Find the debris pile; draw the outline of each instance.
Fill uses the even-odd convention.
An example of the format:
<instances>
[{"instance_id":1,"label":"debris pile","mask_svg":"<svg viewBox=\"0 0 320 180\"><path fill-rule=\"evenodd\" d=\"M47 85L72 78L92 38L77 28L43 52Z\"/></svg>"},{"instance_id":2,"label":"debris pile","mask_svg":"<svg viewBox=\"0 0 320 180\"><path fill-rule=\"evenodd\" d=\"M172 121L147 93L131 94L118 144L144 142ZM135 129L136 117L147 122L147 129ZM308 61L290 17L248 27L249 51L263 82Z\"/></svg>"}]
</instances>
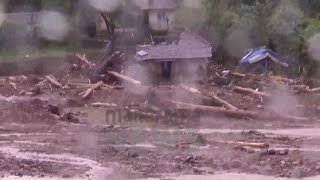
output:
<instances>
[{"instance_id":1,"label":"debris pile","mask_svg":"<svg viewBox=\"0 0 320 180\"><path fill-rule=\"evenodd\" d=\"M263 104L273 97L272 90L275 88L287 88L300 95L320 92L320 88L311 88L307 85L301 84L301 81L268 74L263 74L241 73L234 71L224 70L220 67L215 67L210 74L208 82L198 86L198 88L181 83L176 86L171 86L170 89L174 91L185 92L188 97L193 97L201 102L211 102L208 104L195 104L183 101L185 99L167 99L159 97L162 101L166 101L165 106L159 102L149 102L149 106L153 106L159 108L164 111L167 109L184 109L188 111L197 111L214 114L220 114L234 118L247 119L270 119L274 118L288 120L315 120L314 116L303 117L277 113L263 108ZM14 89L19 91L19 95L35 96L45 92L46 87L49 87L51 91L58 92L62 95L71 95L70 92L80 91L77 96L86 101L90 101L90 97L95 95L96 91L104 91L108 92L130 88L143 89L152 89L157 92L157 87L147 84L123 74L123 62L125 62L125 54L118 51L109 57L105 57L103 63L99 65L90 61L85 55L75 55L79 60L77 64L73 64L67 75L59 79L54 74L46 75L42 77L33 75L32 77L22 76L14 76L1 79L1 86L8 85ZM124 104L120 102L91 102L92 107L119 107L140 114L152 114L153 117L156 112L144 112L138 111L128 108L128 104ZM78 73L89 72L89 77L83 77L82 82L78 82L70 80L72 68L76 66L79 67ZM238 98L243 105L245 99L249 99L251 103L260 102L255 105L257 108L252 109L244 108L234 99ZM20 90L20 85L27 81L34 83L32 88ZM94 82L90 77L94 76ZM122 85L121 81L127 83ZM130 87L125 86L130 83ZM83 82L85 78L87 83Z\"/></svg>"}]
</instances>

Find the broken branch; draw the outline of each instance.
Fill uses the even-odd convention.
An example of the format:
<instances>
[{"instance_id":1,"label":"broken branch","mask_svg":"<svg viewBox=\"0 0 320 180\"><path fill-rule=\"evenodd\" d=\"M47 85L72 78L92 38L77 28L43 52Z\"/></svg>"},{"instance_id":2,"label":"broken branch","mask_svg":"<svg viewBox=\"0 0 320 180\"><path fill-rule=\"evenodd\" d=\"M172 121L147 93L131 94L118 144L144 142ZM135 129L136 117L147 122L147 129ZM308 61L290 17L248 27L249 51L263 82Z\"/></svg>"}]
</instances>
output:
<instances>
[{"instance_id":1,"label":"broken branch","mask_svg":"<svg viewBox=\"0 0 320 180\"><path fill-rule=\"evenodd\" d=\"M95 64L90 62L88 59L87 59L85 54L81 55L80 54L76 54L76 58L77 57L83 62L91 68L96 66L95 65Z\"/></svg>"},{"instance_id":2,"label":"broken branch","mask_svg":"<svg viewBox=\"0 0 320 180\"><path fill-rule=\"evenodd\" d=\"M93 91L97 89L104 84L103 83L101 80L100 82L99 82L96 84L92 85L92 87L91 87L87 90L85 92L82 96L83 99L85 99L89 97Z\"/></svg>"},{"instance_id":3,"label":"broken branch","mask_svg":"<svg viewBox=\"0 0 320 180\"><path fill-rule=\"evenodd\" d=\"M63 85L59 82L58 81L53 75L48 75L46 76L45 77L46 81L47 80L54 85L60 88L63 88Z\"/></svg>"}]
</instances>

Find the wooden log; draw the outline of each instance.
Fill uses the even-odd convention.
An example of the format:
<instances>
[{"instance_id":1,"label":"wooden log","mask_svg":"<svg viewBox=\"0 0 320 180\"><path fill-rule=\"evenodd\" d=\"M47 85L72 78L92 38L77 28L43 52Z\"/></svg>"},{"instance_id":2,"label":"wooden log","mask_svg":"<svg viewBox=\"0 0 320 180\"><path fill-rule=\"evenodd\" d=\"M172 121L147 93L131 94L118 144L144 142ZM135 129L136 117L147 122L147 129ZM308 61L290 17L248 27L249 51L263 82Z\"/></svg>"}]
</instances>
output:
<instances>
[{"instance_id":1,"label":"wooden log","mask_svg":"<svg viewBox=\"0 0 320 180\"><path fill-rule=\"evenodd\" d=\"M277 81L281 81L286 83L290 83L291 84L295 82L293 79L290 79L279 76L272 76L272 75L268 77L271 79Z\"/></svg>"},{"instance_id":2,"label":"wooden log","mask_svg":"<svg viewBox=\"0 0 320 180\"><path fill-rule=\"evenodd\" d=\"M52 75L49 75L45 76L45 79L49 81L49 82L57 87L62 88L63 88L63 85Z\"/></svg>"},{"instance_id":3,"label":"wooden log","mask_svg":"<svg viewBox=\"0 0 320 180\"><path fill-rule=\"evenodd\" d=\"M279 76L270 75L268 76L271 80L278 81L279 81L292 84L295 83L295 80ZM264 74L258 75L259 74L246 73L246 74L234 72L229 74L231 74L231 75L242 78L247 77L257 78L261 78L263 75Z\"/></svg>"},{"instance_id":4,"label":"wooden log","mask_svg":"<svg viewBox=\"0 0 320 180\"><path fill-rule=\"evenodd\" d=\"M226 107L232 109L236 110L240 109L236 107L226 101L221 99L215 95L213 94L207 94L208 96L212 98L216 101L220 103L222 105Z\"/></svg>"},{"instance_id":5,"label":"wooden log","mask_svg":"<svg viewBox=\"0 0 320 180\"><path fill-rule=\"evenodd\" d=\"M97 103L92 103L91 106L96 107L117 107L117 105L113 103L107 103L95 102Z\"/></svg>"},{"instance_id":6,"label":"wooden log","mask_svg":"<svg viewBox=\"0 0 320 180\"><path fill-rule=\"evenodd\" d=\"M79 87L84 88L88 88L92 87L92 84L80 83L72 83L70 82L66 84L70 85L69 86L77 88ZM125 87L116 85L110 85L104 84L100 87L104 88L115 89L122 89Z\"/></svg>"},{"instance_id":7,"label":"wooden log","mask_svg":"<svg viewBox=\"0 0 320 180\"><path fill-rule=\"evenodd\" d=\"M179 85L184 89L192 93L199 94L197 95L202 95L202 93L197 89L190 87L187 86L183 84Z\"/></svg>"},{"instance_id":8,"label":"wooden log","mask_svg":"<svg viewBox=\"0 0 320 180\"><path fill-rule=\"evenodd\" d=\"M220 113L234 117L239 118L243 118L247 117L250 118L254 118L258 116L258 114L259 113L250 111L242 110L237 110L229 109L221 107L214 107L210 106L198 105L186 103L174 101L170 101L178 106L178 108L183 108L193 110L200 110L208 112L219 113Z\"/></svg>"},{"instance_id":9,"label":"wooden log","mask_svg":"<svg viewBox=\"0 0 320 180\"><path fill-rule=\"evenodd\" d=\"M311 93L319 93L320 92L320 88L311 88L313 89L309 89L308 92Z\"/></svg>"},{"instance_id":10,"label":"wooden log","mask_svg":"<svg viewBox=\"0 0 320 180\"><path fill-rule=\"evenodd\" d=\"M266 93L262 92L256 91L250 88L245 88L237 86L236 86L232 89L237 92L246 93L253 94L265 97L271 97L271 94Z\"/></svg>"},{"instance_id":11,"label":"wooden log","mask_svg":"<svg viewBox=\"0 0 320 180\"><path fill-rule=\"evenodd\" d=\"M8 77L8 80L13 82L24 81L28 79L26 76L22 75L20 76L12 76Z\"/></svg>"},{"instance_id":12,"label":"wooden log","mask_svg":"<svg viewBox=\"0 0 320 180\"><path fill-rule=\"evenodd\" d=\"M294 90L298 91L298 92L313 93L319 93L320 91L320 87L316 88L311 88L310 90L310 87L305 85L296 85L292 86Z\"/></svg>"},{"instance_id":13,"label":"wooden log","mask_svg":"<svg viewBox=\"0 0 320 180\"><path fill-rule=\"evenodd\" d=\"M96 84L92 85L92 87L91 87L87 90L85 92L82 96L83 99L85 99L89 97L92 93L93 91L97 89L101 86L103 85L103 81L101 81Z\"/></svg>"},{"instance_id":14,"label":"wooden log","mask_svg":"<svg viewBox=\"0 0 320 180\"><path fill-rule=\"evenodd\" d=\"M138 86L142 85L141 81L136 80L128 76L126 76L117 72L112 71L108 71L109 74L118 78L126 81L130 83Z\"/></svg>"},{"instance_id":15,"label":"wooden log","mask_svg":"<svg viewBox=\"0 0 320 180\"><path fill-rule=\"evenodd\" d=\"M265 148L269 148L270 145L267 143L261 143L251 142L235 141L217 141L217 142L225 144L237 145L250 147L255 148L261 148L261 149Z\"/></svg>"},{"instance_id":16,"label":"wooden log","mask_svg":"<svg viewBox=\"0 0 320 180\"><path fill-rule=\"evenodd\" d=\"M262 119L269 120L276 119L299 121L308 121L313 120L315 119L305 117L301 117L291 116L282 115L272 112L258 112L243 110L238 110L228 109L220 107L214 107L210 106L198 105L180 102L173 101L169 101L172 103L178 106L178 108L182 108L192 110L198 110L211 113L217 113L236 118L245 119L243 118Z\"/></svg>"},{"instance_id":17,"label":"wooden log","mask_svg":"<svg viewBox=\"0 0 320 180\"><path fill-rule=\"evenodd\" d=\"M242 78L246 77L246 74L239 73L235 72L229 74L232 74L230 75L236 76Z\"/></svg>"},{"instance_id":18,"label":"wooden log","mask_svg":"<svg viewBox=\"0 0 320 180\"><path fill-rule=\"evenodd\" d=\"M139 111L141 110L131 109L126 109L128 112L139 116L146 117L156 118L158 115L154 113Z\"/></svg>"},{"instance_id":19,"label":"wooden log","mask_svg":"<svg viewBox=\"0 0 320 180\"><path fill-rule=\"evenodd\" d=\"M210 97L211 98L215 101L219 103L219 104L228 108L236 110L240 108L238 108L236 107L226 101L223 100L216 96L217 95L206 93L205 95ZM202 96L202 93L197 89L190 87L187 86L183 84L181 84L181 87L190 92L198 95Z\"/></svg>"}]
</instances>

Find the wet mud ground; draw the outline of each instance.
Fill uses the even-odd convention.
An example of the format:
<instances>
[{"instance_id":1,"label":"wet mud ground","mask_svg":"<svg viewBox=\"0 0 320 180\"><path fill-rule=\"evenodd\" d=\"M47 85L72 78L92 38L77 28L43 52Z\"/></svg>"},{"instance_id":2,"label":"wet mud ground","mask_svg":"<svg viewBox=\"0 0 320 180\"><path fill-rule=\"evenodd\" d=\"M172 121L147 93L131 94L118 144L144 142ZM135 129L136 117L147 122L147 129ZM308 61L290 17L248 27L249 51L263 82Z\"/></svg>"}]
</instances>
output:
<instances>
[{"instance_id":1,"label":"wet mud ground","mask_svg":"<svg viewBox=\"0 0 320 180\"><path fill-rule=\"evenodd\" d=\"M320 174L320 121L316 119L308 121L287 121L275 119L266 120L250 119L234 119L213 114L198 113L190 118L182 118L174 116L168 119L127 117L124 108L115 109L90 107L91 102L105 102L114 103L121 107L129 103L143 103L145 94L125 90L96 91L89 101L78 100L78 93L83 90L60 90L47 85L42 88L43 94L31 97L20 96L19 91L30 88L36 83L30 81L18 83L16 89L4 83L0 86L0 91L3 96L10 97L12 101L0 100L0 175L2 179L34 179L38 178L53 179L62 179L66 178L79 179L145 179L149 178L160 179L187 179L187 174L189 179L212 178L225 174L264 175L258 177L315 178ZM55 104L59 106L62 112L71 112L80 121L70 122L62 120L48 112L47 104ZM169 88L165 87L157 89L156 96L162 99L182 98ZM268 143L270 148L257 148L239 145L234 142ZM232 103L241 107L241 98ZM234 179L233 175L227 175L225 179ZM187 101L195 102L192 98Z\"/></svg>"}]
</instances>

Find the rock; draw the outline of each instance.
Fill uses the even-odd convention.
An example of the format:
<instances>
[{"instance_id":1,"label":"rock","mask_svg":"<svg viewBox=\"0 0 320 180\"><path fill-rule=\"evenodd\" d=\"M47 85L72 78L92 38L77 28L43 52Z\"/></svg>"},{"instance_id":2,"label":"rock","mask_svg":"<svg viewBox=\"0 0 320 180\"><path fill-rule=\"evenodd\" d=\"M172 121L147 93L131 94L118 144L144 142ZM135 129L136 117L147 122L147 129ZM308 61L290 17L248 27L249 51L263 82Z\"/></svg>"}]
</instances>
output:
<instances>
[{"instance_id":1,"label":"rock","mask_svg":"<svg viewBox=\"0 0 320 180\"><path fill-rule=\"evenodd\" d=\"M70 178L73 177L69 174L63 174L62 177L65 178Z\"/></svg>"},{"instance_id":2,"label":"rock","mask_svg":"<svg viewBox=\"0 0 320 180\"><path fill-rule=\"evenodd\" d=\"M52 105L49 104L48 107L48 111L53 114L60 116L60 111L58 106Z\"/></svg>"},{"instance_id":3,"label":"rock","mask_svg":"<svg viewBox=\"0 0 320 180\"><path fill-rule=\"evenodd\" d=\"M269 155L276 155L277 153L277 151L275 150L270 149L268 152Z\"/></svg>"},{"instance_id":4,"label":"rock","mask_svg":"<svg viewBox=\"0 0 320 180\"><path fill-rule=\"evenodd\" d=\"M41 88L38 86L36 86L32 88L31 87L30 91L32 94L33 95L37 95L41 94Z\"/></svg>"},{"instance_id":5,"label":"rock","mask_svg":"<svg viewBox=\"0 0 320 180\"><path fill-rule=\"evenodd\" d=\"M247 153L251 154L255 153L254 149L250 148L247 148Z\"/></svg>"},{"instance_id":6,"label":"rock","mask_svg":"<svg viewBox=\"0 0 320 180\"><path fill-rule=\"evenodd\" d=\"M284 150L279 150L278 153L280 155L288 155L289 151L290 150L286 149Z\"/></svg>"},{"instance_id":7,"label":"rock","mask_svg":"<svg viewBox=\"0 0 320 180\"><path fill-rule=\"evenodd\" d=\"M82 104L81 100L74 98L66 98L65 103L67 106L77 107L82 105L83 103Z\"/></svg>"},{"instance_id":8,"label":"rock","mask_svg":"<svg viewBox=\"0 0 320 180\"><path fill-rule=\"evenodd\" d=\"M196 159L194 157L190 156L188 156L185 160L185 161L183 162L192 164L196 163Z\"/></svg>"},{"instance_id":9,"label":"rock","mask_svg":"<svg viewBox=\"0 0 320 180\"><path fill-rule=\"evenodd\" d=\"M197 135L196 140L196 142L202 145L206 145L207 143L207 141L205 137L202 136L204 135Z\"/></svg>"},{"instance_id":10,"label":"rock","mask_svg":"<svg viewBox=\"0 0 320 180\"><path fill-rule=\"evenodd\" d=\"M233 160L231 163L231 167L235 169L240 168L242 165L240 161L238 160Z\"/></svg>"},{"instance_id":11,"label":"rock","mask_svg":"<svg viewBox=\"0 0 320 180\"><path fill-rule=\"evenodd\" d=\"M303 169L299 168L296 168L292 170L291 174L291 178L295 178L299 179L305 177L305 171L304 173Z\"/></svg>"},{"instance_id":12,"label":"rock","mask_svg":"<svg viewBox=\"0 0 320 180\"><path fill-rule=\"evenodd\" d=\"M75 123L79 123L80 121L76 116L75 118L75 114L71 112L68 112L64 114L62 119L65 121Z\"/></svg>"},{"instance_id":13,"label":"rock","mask_svg":"<svg viewBox=\"0 0 320 180\"><path fill-rule=\"evenodd\" d=\"M268 149L262 149L260 152L260 156L266 156L268 153Z\"/></svg>"},{"instance_id":14,"label":"rock","mask_svg":"<svg viewBox=\"0 0 320 180\"><path fill-rule=\"evenodd\" d=\"M26 91L24 90L22 90L17 94L21 95L25 95L26 93Z\"/></svg>"},{"instance_id":15,"label":"rock","mask_svg":"<svg viewBox=\"0 0 320 180\"><path fill-rule=\"evenodd\" d=\"M251 135L263 136L264 135L260 132L256 130L250 130L249 129L248 134Z\"/></svg>"},{"instance_id":16,"label":"rock","mask_svg":"<svg viewBox=\"0 0 320 180\"><path fill-rule=\"evenodd\" d=\"M137 153L131 153L128 155L132 158L136 158L139 157L139 154Z\"/></svg>"},{"instance_id":17,"label":"rock","mask_svg":"<svg viewBox=\"0 0 320 180\"><path fill-rule=\"evenodd\" d=\"M198 168L195 168L194 166L193 171L195 174L200 174L198 175L202 174L205 174L206 172L206 170Z\"/></svg>"}]
</instances>

